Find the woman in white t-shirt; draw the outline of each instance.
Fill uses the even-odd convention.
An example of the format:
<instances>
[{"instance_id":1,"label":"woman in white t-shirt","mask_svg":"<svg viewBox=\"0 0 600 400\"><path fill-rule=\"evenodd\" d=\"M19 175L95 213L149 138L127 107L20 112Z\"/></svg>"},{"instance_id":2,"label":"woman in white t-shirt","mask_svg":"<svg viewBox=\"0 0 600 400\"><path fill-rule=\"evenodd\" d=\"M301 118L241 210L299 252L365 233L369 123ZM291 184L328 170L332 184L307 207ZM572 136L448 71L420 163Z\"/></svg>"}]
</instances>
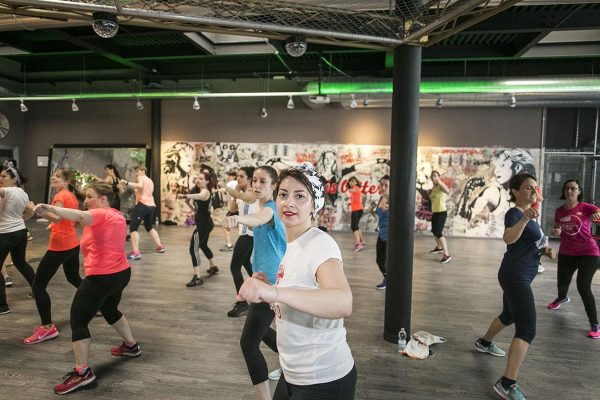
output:
<instances>
[{"instance_id":1,"label":"woman in white t-shirt","mask_svg":"<svg viewBox=\"0 0 600 400\"><path fill-rule=\"evenodd\" d=\"M278 215L286 227L287 250L280 264L275 287L264 283L259 273L244 282L238 297L252 303L262 302L271 303L276 315L277 343L283 373L278 383L273 399L278 400L299 398L332 399L353 399L357 375L351 351L346 341L346 332L343 319L352 313L352 294L343 270L341 253L337 244L329 235L312 226L324 204L324 188L311 164L302 164L297 167L282 172L275 192Z\"/></svg>"},{"instance_id":2,"label":"woman in white t-shirt","mask_svg":"<svg viewBox=\"0 0 600 400\"><path fill-rule=\"evenodd\" d=\"M0 265L3 265L5 260L9 253L16 268L25 278L31 286L35 275L34 271L25 258L27 243L27 230L24 221L33 215L33 204L29 201L28 194L20 187L28 180L10 163L0 171ZM0 315L11 312L6 300L4 278L0 273Z\"/></svg>"}]
</instances>

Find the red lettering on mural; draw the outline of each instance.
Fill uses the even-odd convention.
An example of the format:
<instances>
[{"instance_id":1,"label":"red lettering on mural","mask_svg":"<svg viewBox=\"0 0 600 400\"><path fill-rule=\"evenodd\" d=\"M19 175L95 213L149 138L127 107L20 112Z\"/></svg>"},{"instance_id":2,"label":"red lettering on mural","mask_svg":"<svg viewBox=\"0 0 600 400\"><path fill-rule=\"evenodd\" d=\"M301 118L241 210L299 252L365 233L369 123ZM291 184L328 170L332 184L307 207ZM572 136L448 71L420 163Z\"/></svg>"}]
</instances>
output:
<instances>
[{"instance_id":1,"label":"red lettering on mural","mask_svg":"<svg viewBox=\"0 0 600 400\"><path fill-rule=\"evenodd\" d=\"M364 181L360 189L361 193L365 195L368 194L381 194L380 184L374 185L370 184L369 181ZM347 182L348 182L348 179L342 179L340 186L340 193L346 193L349 189ZM337 189L337 183L330 184L329 181L325 188L330 187L327 189L327 193L336 193Z\"/></svg>"}]
</instances>

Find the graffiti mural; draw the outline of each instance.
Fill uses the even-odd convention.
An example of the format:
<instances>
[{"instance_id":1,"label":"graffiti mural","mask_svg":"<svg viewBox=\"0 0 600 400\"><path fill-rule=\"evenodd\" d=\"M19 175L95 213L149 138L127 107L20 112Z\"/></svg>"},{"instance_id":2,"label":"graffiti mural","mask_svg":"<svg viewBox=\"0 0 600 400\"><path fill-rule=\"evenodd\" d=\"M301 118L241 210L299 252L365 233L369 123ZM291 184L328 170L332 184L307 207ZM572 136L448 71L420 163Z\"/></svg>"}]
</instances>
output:
<instances>
[{"instance_id":1,"label":"graffiti mural","mask_svg":"<svg viewBox=\"0 0 600 400\"><path fill-rule=\"evenodd\" d=\"M176 197L178 193L187 193L193 185L194 177L201 168L209 169L222 181L228 172L243 166L269 165L280 171L303 162L310 162L315 166L326 188L326 203L318 224L332 230L348 230L350 223L350 202L347 184L350 177L356 177L360 183L365 213L359 225L363 231L374 231L377 226L376 216L369 212L379 200L379 179L389 173L390 150L388 146L377 146L322 144L285 144L202 142L163 142L161 148L161 213L162 219L178 224L193 223L193 210L190 204ZM501 233L504 214L509 207L507 185L511 176L522 171L535 172L539 162L539 150L519 149L450 148L419 147L417 164L415 230L425 232L429 231L431 215L428 192L432 186L430 175L433 170L440 172L442 179L452 192L448 197L448 218L444 233L450 235L489 237L498 237ZM218 222L226 210L217 209L214 218Z\"/></svg>"}]
</instances>

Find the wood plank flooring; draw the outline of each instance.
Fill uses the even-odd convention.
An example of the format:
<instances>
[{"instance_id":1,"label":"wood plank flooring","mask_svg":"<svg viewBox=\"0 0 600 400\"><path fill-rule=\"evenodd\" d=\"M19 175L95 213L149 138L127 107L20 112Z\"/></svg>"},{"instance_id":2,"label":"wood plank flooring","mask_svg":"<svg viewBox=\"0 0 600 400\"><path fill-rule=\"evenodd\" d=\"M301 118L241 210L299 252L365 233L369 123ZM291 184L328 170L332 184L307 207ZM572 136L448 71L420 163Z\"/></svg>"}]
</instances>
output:
<instances>
[{"instance_id":1,"label":"wood plank flooring","mask_svg":"<svg viewBox=\"0 0 600 400\"><path fill-rule=\"evenodd\" d=\"M92 342L91 360L98 382L96 387L69 395L77 399L215 399L250 400L255 397L239 346L239 338L245 317L229 319L226 315L234 300L234 286L229 270L230 252L217 251L223 244L222 229L216 226L209 243L221 272L206 279L203 286L191 289L184 287L192 274L188 245L192 228L160 227L160 234L167 249L166 254L155 254L147 233L141 232L143 258L132 263L132 279L124 294L121 309L129 320L135 337L143 346L144 354L136 359L118 359L110 356L110 347L119 343L118 335L100 317L91 322ZM491 387L504 370L506 359L478 353L471 346L501 309L501 292L495 276L505 247L500 240L449 238L453 261L443 266L427 251L434 246L431 236L417 236L415 240L412 329L425 331L445 337L448 343L434 346L434 353L428 360L416 361L398 355L395 345L382 340L384 292L373 288L382 279L375 263L375 235L367 235L367 245L361 253L353 253L350 233L333 233L343 252L346 272L354 294L354 314L346 320L348 339L358 370L356 399L495 399ZM520 373L519 381L530 399L593 399L600 390L598 375L600 342L586 338L588 325L582 303L573 283L570 293L573 302L554 312L546 309L546 304L555 297L556 264L545 260L546 271L534 281L538 318L538 333ZM15 284L6 291L12 313L0 316L0 399L23 400L53 398L52 388L73 365L68 318L69 307L75 290L68 284L60 270L48 287L53 306L53 317L62 335L58 339L27 347L21 341L39 321L34 302L28 295L29 289L15 267L10 267L9 273ZM48 232L33 222L30 227L34 237L28 248L28 257L35 269L46 248ZM497 338L500 346L506 349L515 331L511 326ZM277 356L263 347L270 369L278 367ZM600 297L598 274L594 281L593 292Z\"/></svg>"}]
</instances>

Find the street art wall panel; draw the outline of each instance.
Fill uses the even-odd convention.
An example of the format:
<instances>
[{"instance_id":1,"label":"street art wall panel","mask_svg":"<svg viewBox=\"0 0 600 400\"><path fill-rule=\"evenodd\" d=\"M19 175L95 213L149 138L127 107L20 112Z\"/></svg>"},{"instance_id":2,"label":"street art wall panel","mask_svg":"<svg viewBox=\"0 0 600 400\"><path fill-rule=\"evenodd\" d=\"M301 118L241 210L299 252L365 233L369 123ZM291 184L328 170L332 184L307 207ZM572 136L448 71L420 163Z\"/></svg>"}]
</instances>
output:
<instances>
[{"instance_id":1,"label":"street art wall panel","mask_svg":"<svg viewBox=\"0 0 600 400\"><path fill-rule=\"evenodd\" d=\"M163 142L161 148L162 185L161 190L161 219L176 224L193 224L193 208L190 202L177 198L177 194L188 193L194 184L194 178L203 167L223 180L228 172L243 166L269 165L280 171L303 162L310 162L315 166L326 188L326 204L318 223L331 230L349 230L350 222L349 196L347 182L352 176L358 179L363 196L364 215L359 226L365 231L375 231L377 227L377 218L372 211L380 198L379 179L389 173L390 146L339 145L335 144L286 144L199 142ZM445 233L449 235L484 237L501 237L504 214L509 207L507 186L511 176L522 171L536 173L539 165L539 149L504 149L419 147L418 153L416 189L415 230L428 233L430 226L431 214L428 192L432 187L430 176L433 170L439 171L450 190L447 203L449 217L446 222ZM222 208L213 211L214 222L219 223L226 210Z\"/></svg>"}]
</instances>

